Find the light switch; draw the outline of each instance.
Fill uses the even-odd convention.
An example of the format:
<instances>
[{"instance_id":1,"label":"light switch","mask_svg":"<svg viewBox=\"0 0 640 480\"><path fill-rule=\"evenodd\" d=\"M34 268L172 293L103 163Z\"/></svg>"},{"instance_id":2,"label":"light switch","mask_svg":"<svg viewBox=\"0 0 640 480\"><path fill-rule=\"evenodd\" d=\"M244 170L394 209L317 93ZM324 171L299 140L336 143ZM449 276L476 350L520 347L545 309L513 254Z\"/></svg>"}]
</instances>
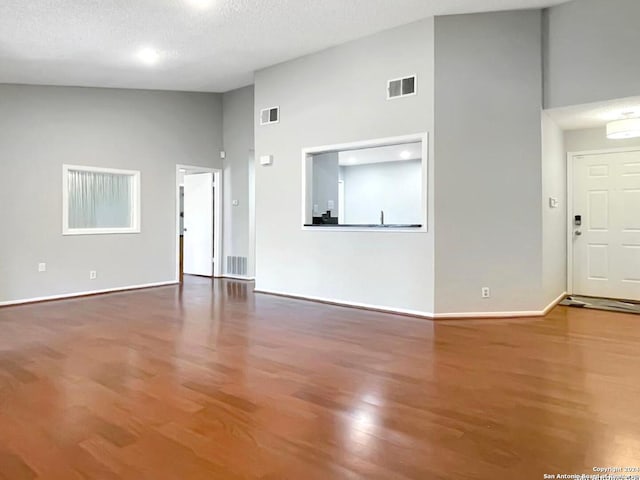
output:
<instances>
[{"instance_id":1,"label":"light switch","mask_svg":"<svg viewBox=\"0 0 640 480\"><path fill-rule=\"evenodd\" d=\"M328 200L327 205L328 210L333 210L334 208L334 201L332 200Z\"/></svg>"},{"instance_id":2,"label":"light switch","mask_svg":"<svg viewBox=\"0 0 640 480\"><path fill-rule=\"evenodd\" d=\"M238 206L239 204L239 200L236 199L232 201L232 205L234 206Z\"/></svg>"},{"instance_id":3,"label":"light switch","mask_svg":"<svg viewBox=\"0 0 640 480\"><path fill-rule=\"evenodd\" d=\"M271 165L273 162L273 156L271 155L264 155L260 156L260 164L263 165Z\"/></svg>"},{"instance_id":4,"label":"light switch","mask_svg":"<svg viewBox=\"0 0 640 480\"><path fill-rule=\"evenodd\" d=\"M549 207L552 208L558 208L559 206L559 201L557 198L553 197L549 197Z\"/></svg>"}]
</instances>

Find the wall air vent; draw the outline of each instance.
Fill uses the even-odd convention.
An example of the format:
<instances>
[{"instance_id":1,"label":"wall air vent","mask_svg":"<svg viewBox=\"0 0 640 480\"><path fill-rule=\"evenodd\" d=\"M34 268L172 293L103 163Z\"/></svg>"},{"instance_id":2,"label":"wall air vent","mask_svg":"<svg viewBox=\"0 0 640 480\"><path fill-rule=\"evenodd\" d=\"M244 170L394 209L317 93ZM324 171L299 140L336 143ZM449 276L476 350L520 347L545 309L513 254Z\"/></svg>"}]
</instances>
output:
<instances>
[{"instance_id":1,"label":"wall air vent","mask_svg":"<svg viewBox=\"0 0 640 480\"><path fill-rule=\"evenodd\" d=\"M227 274L231 275L246 276L247 272L247 257L241 256L227 256Z\"/></svg>"},{"instance_id":2,"label":"wall air vent","mask_svg":"<svg viewBox=\"0 0 640 480\"><path fill-rule=\"evenodd\" d=\"M262 109L260 112L260 124L263 125L271 124L279 122L279 107L269 107L271 108Z\"/></svg>"},{"instance_id":3,"label":"wall air vent","mask_svg":"<svg viewBox=\"0 0 640 480\"><path fill-rule=\"evenodd\" d=\"M417 91L417 77L414 75L406 77L389 80L387 86L387 99L391 99L414 95L416 95Z\"/></svg>"}]
</instances>

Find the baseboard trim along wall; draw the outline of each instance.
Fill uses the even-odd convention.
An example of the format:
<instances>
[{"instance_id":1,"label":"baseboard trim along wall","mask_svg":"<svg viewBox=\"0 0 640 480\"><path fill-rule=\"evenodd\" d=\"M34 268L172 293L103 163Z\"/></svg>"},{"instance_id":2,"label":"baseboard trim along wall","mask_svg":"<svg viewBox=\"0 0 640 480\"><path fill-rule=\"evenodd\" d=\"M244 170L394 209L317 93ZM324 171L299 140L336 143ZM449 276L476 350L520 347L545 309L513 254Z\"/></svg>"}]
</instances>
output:
<instances>
[{"instance_id":1,"label":"baseboard trim along wall","mask_svg":"<svg viewBox=\"0 0 640 480\"><path fill-rule=\"evenodd\" d=\"M548 313L555 307L563 300L568 296L567 292L564 292L561 294L555 299L544 309L543 314L545 315Z\"/></svg>"},{"instance_id":2,"label":"baseboard trim along wall","mask_svg":"<svg viewBox=\"0 0 640 480\"><path fill-rule=\"evenodd\" d=\"M223 278L236 280L247 281L254 281L255 277L246 276L238 275L232 275L226 274L216 278Z\"/></svg>"},{"instance_id":3,"label":"baseboard trim along wall","mask_svg":"<svg viewBox=\"0 0 640 480\"><path fill-rule=\"evenodd\" d=\"M0 307L4 307L34 303L44 302L58 300L69 299L79 297L89 296L126 291L144 289L178 284L179 282L173 280L171 281L161 282L113 288L64 294L16 300L6 301L0 302Z\"/></svg>"},{"instance_id":4,"label":"baseboard trim along wall","mask_svg":"<svg viewBox=\"0 0 640 480\"><path fill-rule=\"evenodd\" d=\"M561 294L542 310L534 311L512 311L490 312L475 312L453 313L436 313L433 317L433 319L458 319L481 318L508 318L531 317L539 317L544 316L548 313L561 301L567 296L566 291Z\"/></svg>"},{"instance_id":5,"label":"baseboard trim along wall","mask_svg":"<svg viewBox=\"0 0 640 480\"><path fill-rule=\"evenodd\" d=\"M321 297L299 295L271 290L258 289L254 289L255 293L265 294L314 302L337 306L361 309L383 313L398 314L406 316L422 318L434 318L432 313L406 309L401 309L363 303L338 300Z\"/></svg>"},{"instance_id":6,"label":"baseboard trim along wall","mask_svg":"<svg viewBox=\"0 0 640 480\"><path fill-rule=\"evenodd\" d=\"M491 312L439 313L425 312L406 309L394 308L368 304L355 302L351 302L312 296L306 296L268 290L256 289L253 292L291 298L338 306L361 309L383 313L397 314L405 316L429 319L433 320L444 319L498 318L539 317L544 316L567 296L565 291L542 310L536 311L513 311Z\"/></svg>"}]
</instances>

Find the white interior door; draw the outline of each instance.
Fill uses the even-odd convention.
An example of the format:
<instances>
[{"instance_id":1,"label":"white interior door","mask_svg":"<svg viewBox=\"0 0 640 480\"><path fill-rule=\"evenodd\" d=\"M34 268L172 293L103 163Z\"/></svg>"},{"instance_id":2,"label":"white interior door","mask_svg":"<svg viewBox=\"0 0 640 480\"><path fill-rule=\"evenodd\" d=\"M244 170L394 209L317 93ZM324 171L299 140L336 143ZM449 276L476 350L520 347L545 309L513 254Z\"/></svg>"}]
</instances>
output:
<instances>
[{"instance_id":1,"label":"white interior door","mask_svg":"<svg viewBox=\"0 0 640 480\"><path fill-rule=\"evenodd\" d=\"M635 300L640 300L640 151L574 156L573 204L573 294ZM581 225L576 225L575 218L581 215Z\"/></svg>"},{"instance_id":2,"label":"white interior door","mask_svg":"<svg viewBox=\"0 0 640 480\"><path fill-rule=\"evenodd\" d=\"M185 174L184 182L184 274L212 276L213 260L214 215L213 210L213 173Z\"/></svg>"}]
</instances>

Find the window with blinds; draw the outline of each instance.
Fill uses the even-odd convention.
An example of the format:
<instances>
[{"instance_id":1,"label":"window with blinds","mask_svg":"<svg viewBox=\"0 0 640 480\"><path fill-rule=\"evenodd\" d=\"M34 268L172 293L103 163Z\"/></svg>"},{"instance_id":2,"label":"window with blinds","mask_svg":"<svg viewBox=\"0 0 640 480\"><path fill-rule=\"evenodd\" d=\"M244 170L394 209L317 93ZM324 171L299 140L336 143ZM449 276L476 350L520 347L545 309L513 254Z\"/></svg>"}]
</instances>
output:
<instances>
[{"instance_id":1,"label":"window with blinds","mask_svg":"<svg viewBox=\"0 0 640 480\"><path fill-rule=\"evenodd\" d=\"M84 234L140 233L140 171L134 171L81 166L63 165L63 235Z\"/></svg>"}]
</instances>

